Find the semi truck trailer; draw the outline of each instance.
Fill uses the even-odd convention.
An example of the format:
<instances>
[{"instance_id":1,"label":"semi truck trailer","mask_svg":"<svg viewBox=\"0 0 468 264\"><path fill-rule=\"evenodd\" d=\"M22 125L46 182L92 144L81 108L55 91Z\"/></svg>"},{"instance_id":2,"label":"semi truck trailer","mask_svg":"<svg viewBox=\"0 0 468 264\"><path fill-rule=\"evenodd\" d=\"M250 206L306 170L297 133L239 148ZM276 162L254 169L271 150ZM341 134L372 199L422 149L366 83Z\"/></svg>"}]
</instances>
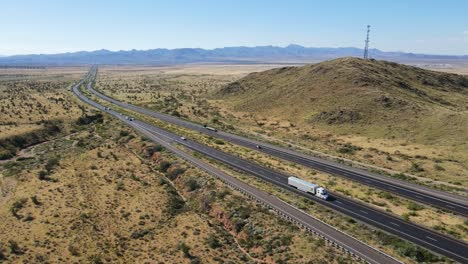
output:
<instances>
[{"instance_id":1,"label":"semi truck trailer","mask_svg":"<svg viewBox=\"0 0 468 264\"><path fill-rule=\"evenodd\" d=\"M310 193L322 199L327 200L329 197L328 193L326 189L317 185L301 179L300 178L292 177L288 177L288 184L298 189L305 192Z\"/></svg>"}]
</instances>

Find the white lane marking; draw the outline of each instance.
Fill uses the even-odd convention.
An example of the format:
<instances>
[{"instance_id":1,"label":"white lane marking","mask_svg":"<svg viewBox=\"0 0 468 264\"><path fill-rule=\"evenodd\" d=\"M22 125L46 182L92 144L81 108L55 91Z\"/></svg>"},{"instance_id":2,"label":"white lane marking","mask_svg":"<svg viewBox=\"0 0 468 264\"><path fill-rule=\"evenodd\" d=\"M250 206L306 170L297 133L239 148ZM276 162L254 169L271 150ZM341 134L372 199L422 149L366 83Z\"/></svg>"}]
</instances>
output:
<instances>
[{"instance_id":1,"label":"white lane marking","mask_svg":"<svg viewBox=\"0 0 468 264\"><path fill-rule=\"evenodd\" d=\"M337 200L338 201L334 201L337 203L342 204L342 202Z\"/></svg>"},{"instance_id":2,"label":"white lane marking","mask_svg":"<svg viewBox=\"0 0 468 264\"><path fill-rule=\"evenodd\" d=\"M437 240L431 237L427 236L425 237L431 240L436 241L437 241Z\"/></svg>"},{"instance_id":3,"label":"white lane marking","mask_svg":"<svg viewBox=\"0 0 468 264\"><path fill-rule=\"evenodd\" d=\"M445 205L450 208L454 208L456 207L449 205Z\"/></svg>"},{"instance_id":4,"label":"white lane marking","mask_svg":"<svg viewBox=\"0 0 468 264\"><path fill-rule=\"evenodd\" d=\"M397 226L399 226L399 225L393 222L390 222L390 224Z\"/></svg>"},{"instance_id":5,"label":"white lane marking","mask_svg":"<svg viewBox=\"0 0 468 264\"><path fill-rule=\"evenodd\" d=\"M359 210L362 212L366 214L367 214L369 213L363 210Z\"/></svg>"}]
</instances>

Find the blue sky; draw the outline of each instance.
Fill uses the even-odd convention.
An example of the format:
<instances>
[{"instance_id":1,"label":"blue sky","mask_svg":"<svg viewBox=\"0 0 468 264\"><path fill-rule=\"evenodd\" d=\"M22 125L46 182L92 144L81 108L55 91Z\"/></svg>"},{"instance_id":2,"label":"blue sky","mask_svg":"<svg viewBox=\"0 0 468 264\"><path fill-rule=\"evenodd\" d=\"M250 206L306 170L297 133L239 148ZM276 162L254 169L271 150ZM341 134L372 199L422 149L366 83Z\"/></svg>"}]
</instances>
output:
<instances>
[{"instance_id":1,"label":"blue sky","mask_svg":"<svg viewBox=\"0 0 468 264\"><path fill-rule=\"evenodd\" d=\"M112 0L82 0L78 1L66 0L5 0L0 3L0 55L39 53L52 53L85 50L107 49L114 50L193 47L212 48L228 46L285 45L293 43L311 47L363 47L366 25L371 23L371 47L389 51L401 51L436 54L468 54L468 0L393 0L389 1L373 0L328 0L324 1L306 0L286 0L280 1L248 0L187 0L155 1L132 0L126 1Z\"/></svg>"}]
</instances>

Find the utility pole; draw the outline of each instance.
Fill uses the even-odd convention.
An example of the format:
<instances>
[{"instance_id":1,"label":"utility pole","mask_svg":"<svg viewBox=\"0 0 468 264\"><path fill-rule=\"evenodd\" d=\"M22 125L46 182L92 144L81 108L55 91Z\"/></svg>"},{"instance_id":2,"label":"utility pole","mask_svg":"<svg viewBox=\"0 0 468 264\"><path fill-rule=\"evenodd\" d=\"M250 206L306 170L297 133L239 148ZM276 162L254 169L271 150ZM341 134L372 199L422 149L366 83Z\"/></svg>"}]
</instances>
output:
<instances>
[{"instance_id":1,"label":"utility pole","mask_svg":"<svg viewBox=\"0 0 468 264\"><path fill-rule=\"evenodd\" d=\"M365 59L369 59L369 50L368 52L369 46L369 39L370 29L370 25L367 25L367 36L365 42L364 54L363 58Z\"/></svg>"}]
</instances>

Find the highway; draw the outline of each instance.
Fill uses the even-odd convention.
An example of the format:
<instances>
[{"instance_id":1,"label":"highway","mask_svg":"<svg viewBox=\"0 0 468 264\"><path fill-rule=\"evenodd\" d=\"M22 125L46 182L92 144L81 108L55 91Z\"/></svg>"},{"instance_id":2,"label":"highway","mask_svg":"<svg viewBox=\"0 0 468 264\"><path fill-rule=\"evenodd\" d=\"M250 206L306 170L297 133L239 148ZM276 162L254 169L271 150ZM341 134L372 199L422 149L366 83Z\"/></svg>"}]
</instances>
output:
<instances>
[{"instance_id":1,"label":"highway","mask_svg":"<svg viewBox=\"0 0 468 264\"><path fill-rule=\"evenodd\" d=\"M201 144L191 140L184 140L175 134L144 122L134 119L133 123L138 125L151 133L160 137L164 137L170 140L225 164L231 167L257 177L323 205L359 221L375 227L429 249L433 251L463 263L468 263L468 259L467 255L468 245L463 242L442 234L404 220L400 218L345 197L335 193L331 193L334 199L327 201L318 198L314 196L297 190L287 184L287 179L288 175L271 169L265 168L253 162L247 161L241 158Z\"/></svg>"},{"instance_id":2,"label":"highway","mask_svg":"<svg viewBox=\"0 0 468 264\"><path fill-rule=\"evenodd\" d=\"M113 116L136 130L148 138L160 144L170 151L196 166L218 178L233 188L260 202L280 215L290 221L302 227L327 241L332 245L339 248L354 257L372 264L385 263L402 263L394 258L352 237L308 214L263 191L257 189L227 174L221 170L209 164L198 159L174 146L173 144L180 141L180 137L166 131L160 130L155 127L137 120L129 121L123 115L111 109L107 109L103 106L87 98L79 91L79 87L84 81L80 81L77 85L73 86L72 91L83 101ZM87 78L91 77L88 74Z\"/></svg>"},{"instance_id":3,"label":"highway","mask_svg":"<svg viewBox=\"0 0 468 264\"><path fill-rule=\"evenodd\" d=\"M93 93L100 98L125 108L159 119L163 121L183 127L225 140L234 144L246 147L292 162L314 169L334 175L349 179L356 182L390 192L415 201L433 206L460 214L464 216L468 216L468 198L408 182L389 177L335 162L319 158L299 152L232 134L224 131L212 131L207 129L201 125L172 116L152 111L148 109L130 104L118 101L97 91L90 84L87 88ZM261 146L260 150L256 146Z\"/></svg>"}]
</instances>

